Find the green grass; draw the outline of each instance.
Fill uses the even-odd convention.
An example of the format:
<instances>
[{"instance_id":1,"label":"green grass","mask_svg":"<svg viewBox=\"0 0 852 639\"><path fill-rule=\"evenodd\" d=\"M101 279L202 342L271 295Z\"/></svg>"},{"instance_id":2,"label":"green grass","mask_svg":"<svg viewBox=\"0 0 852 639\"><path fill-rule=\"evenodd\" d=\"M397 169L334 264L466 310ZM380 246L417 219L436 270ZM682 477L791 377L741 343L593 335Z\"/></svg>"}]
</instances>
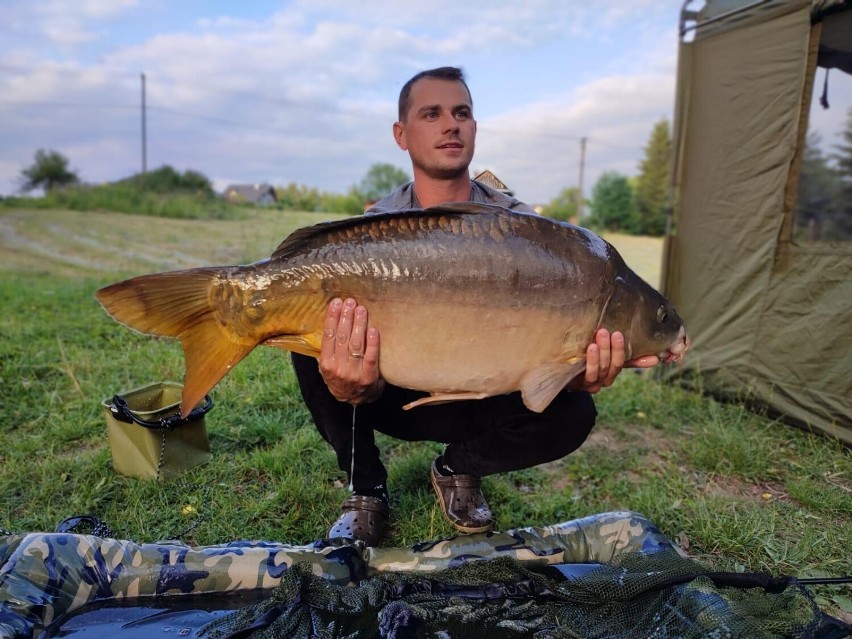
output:
<instances>
[{"instance_id":1,"label":"green grass","mask_svg":"<svg viewBox=\"0 0 852 639\"><path fill-rule=\"evenodd\" d=\"M212 461L174 481L159 483L119 477L112 469L101 402L116 393L157 381L183 379L183 357L177 342L138 335L109 319L94 299L95 290L122 277L181 264L241 262L263 258L291 229L326 218L313 214L250 212L247 220L219 221L158 220L112 213L0 210L0 468L0 527L18 531L52 530L59 521L74 514L94 514L109 524L117 536L142 542L173 537L196 525L183 539L192 544L212 544L247 538L303 544L323 536L348 491L330 448L319 437L302 402L286 353L258 348L213 390L215 406L206 419L213 455ZM485 486L501 528L547 525L603 511L629 509L643 513L696 557L722 569L764 570L777 574L852 575L852 466L848 452L837 442L791 428L734 404L722 404L643 374L626 373L598 396L599 422L586 444L565 459L528 470L486 478ZM430 443L407 443L378 436L390 473L393 519L385 545L405 545L454 533L441 517L428 482L428 466L439 447ZM824 588L821 602L842 601L839 589ZM183 514L188 504L203 515Z\"/></svg>"}]
</instances>

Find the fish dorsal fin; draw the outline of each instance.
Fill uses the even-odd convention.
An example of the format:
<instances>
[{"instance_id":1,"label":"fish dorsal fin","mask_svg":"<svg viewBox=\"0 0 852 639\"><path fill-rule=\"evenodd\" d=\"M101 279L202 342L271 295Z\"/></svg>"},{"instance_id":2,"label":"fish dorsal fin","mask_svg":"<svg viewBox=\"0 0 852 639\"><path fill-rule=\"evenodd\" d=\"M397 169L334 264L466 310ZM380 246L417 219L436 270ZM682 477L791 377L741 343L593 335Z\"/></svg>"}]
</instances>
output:
<instances>
[{"instance_id":1,"label":"fish dorsal fin","mask_svg":"<svg viewBox=\"0 0 852 639\"><path fill-rule=\"evenodd\" d=\"M585 359L579 359L574 361L545 364L527 373L521 381L521 392L525 406L534 412L539 413L545 410L555 397L568 383L572 379L582 372L585 368L586 363Z\"/></svg>"},{"instance_id":2,"label":"fish dorsal fin","mask_svg":"<svg viewBox=\"0 0 852 639\"><path fill-rule=\"evenodd\" d=\"M507 208L495 205L467 202L457 202L444 204L427 209L407 209L396 212L379 213L365 216L356 216L340 220L324 222L298 229L285 238L272 254L271 259L285 258L309 246L318 239L318 244L326 242L325 238L329 233L340 232L363 226L379 225L390 218L398 222L407 217L431 217L449 214L470 215L493 214L500 212L522 215Z\"/></svg>"}]
</instances>

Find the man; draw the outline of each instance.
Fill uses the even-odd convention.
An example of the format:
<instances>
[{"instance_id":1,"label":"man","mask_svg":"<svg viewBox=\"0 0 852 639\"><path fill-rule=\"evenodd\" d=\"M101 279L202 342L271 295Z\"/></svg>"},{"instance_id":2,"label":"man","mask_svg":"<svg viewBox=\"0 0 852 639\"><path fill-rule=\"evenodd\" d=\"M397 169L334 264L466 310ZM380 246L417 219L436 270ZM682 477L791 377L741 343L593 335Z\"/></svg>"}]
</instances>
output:
<instances>
[{"instance_id":1,"label":"man","mask_svg":"<svg viewBox=\"0 0 852 639\"><path fill-rule=\"evenodd\" d=\"M370 545L377 545L389 513L387 474L374 440L376 430L407 441L429 440L448 444L430 467L431 482L444 516L462 533L484 532L492 528L495 520L481 489L481 476L526 468L564 457L582 444L595 424L596 411L591 395L611 384L624 365L647 367L658 363L654 356L625 363L624 336L600 329L588 349L586 373L573 380L540 415L525 408L518 393L478 400L429 405L403 412L402 406L427 394L391 386L382 380L379 369L380 333L368 324L368 310L351 299L335 299L328 308L319 360L293 354L293 363L305 401L321 435L334 448L340 469L348 473L353 494L343 502L342 513L332 526L327 536L359 539ZM459 68L444 67L419 73L405 84L399 96L399 121L392 126L397 145L411 157L414 179L375 204L367 214L430 207L457 200L490 203L531 213L525 204L470 179L468 169L474 155L476 130L471 96Z\"/></svg>"}]
</instances>

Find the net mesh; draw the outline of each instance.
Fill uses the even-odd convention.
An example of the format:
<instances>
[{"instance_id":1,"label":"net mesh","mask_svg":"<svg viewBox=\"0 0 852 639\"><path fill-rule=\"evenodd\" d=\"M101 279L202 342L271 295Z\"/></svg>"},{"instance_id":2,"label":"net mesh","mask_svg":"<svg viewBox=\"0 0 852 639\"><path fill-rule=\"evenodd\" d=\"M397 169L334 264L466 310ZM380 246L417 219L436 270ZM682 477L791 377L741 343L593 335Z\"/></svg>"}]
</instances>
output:
<instances>
[{"instance_id":1,"label":"net mesh","mask_svg":"<svg viewBox=\"0 0 852 639\"><path fill-rule=\"evenodd\" d=\"M705 574L703 566L672 551L650 555L632 554L574 580L532 570L509 558L475 561L425 576L421 573L385 574L362 582L357 588L338 586L312 574L308 566L296 565L283 575L280 586L268 600L225 616L207 626L199 635L210 639L346 638L379 637L391 639L426 638L540 639L551 638L683 638L795 638L844 636L824 627L825 619L806 590L794 582L775 594L760 588L719 588Z\"/></svg>"}]
</instances>

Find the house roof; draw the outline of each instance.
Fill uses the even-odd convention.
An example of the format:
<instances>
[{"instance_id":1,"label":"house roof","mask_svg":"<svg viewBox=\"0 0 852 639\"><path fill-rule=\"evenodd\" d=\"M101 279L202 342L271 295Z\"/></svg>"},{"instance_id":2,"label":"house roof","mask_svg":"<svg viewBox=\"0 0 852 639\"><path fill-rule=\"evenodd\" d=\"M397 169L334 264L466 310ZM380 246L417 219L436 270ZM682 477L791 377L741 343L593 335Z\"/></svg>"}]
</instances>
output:
<instances>
[{"instance_id":1,"label":"house roof","mask_svg":"<svg viewBox=\"0 0 852 639\"><path fill-rule=\"evenodd\" d=\"M225 199L239 199L246 202L255 203L259 202L263 197L267 195L271 196L272 200L277 200L274 188L268 184L247 184L249 185L234 184L227 187L224 192Z\"/></svg>"}]
</instances>

